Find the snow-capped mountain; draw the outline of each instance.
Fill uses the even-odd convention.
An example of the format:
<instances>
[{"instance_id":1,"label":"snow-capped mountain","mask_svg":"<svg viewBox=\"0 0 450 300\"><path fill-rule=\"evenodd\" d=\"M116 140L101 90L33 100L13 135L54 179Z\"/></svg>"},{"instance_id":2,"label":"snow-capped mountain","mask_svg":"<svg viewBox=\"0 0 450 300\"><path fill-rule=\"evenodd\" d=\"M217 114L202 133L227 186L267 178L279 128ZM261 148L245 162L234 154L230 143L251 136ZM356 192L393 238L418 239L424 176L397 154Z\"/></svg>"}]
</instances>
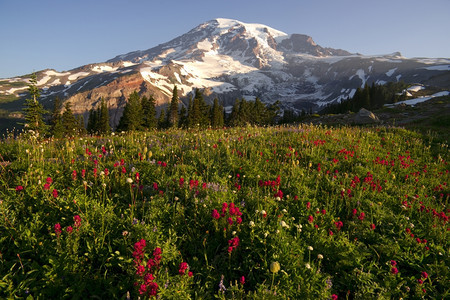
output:
<instances>
[{"instance_id":1,"label":"snow-capped mountain","mask_svg":"<svg viewBox=\"0 0 450 300\"><path fill-rule=\"evenodd\" d=\"M218 96L225 106L231 106L238 96L251 100L257 97L266 102L280 100L283 106L301 109L312 107L315 111L325 104L353 95L357 88L373 82L380 84L402 80L406 82L428 84L444 87L450 86L450 58L439 59L421 58L407 59L396 53L388 55L368 56L350 53L344 50L320 47L311 37L301 34L287 34L262 24L250 24L228 19L216 19L207 22L168 42L149 49L120 55L103 63L91 64L65 72L46 70L38 72L38 86L43 89L43 101L50 101L56 96L72 102L74 111L87 114L88 109L96 106L102 97L106 99L110 107L113 121L117 123L129 94L136 90L142 94L154 96L160 106L169 102L174 84L178 87L179 95L186 96L196 88L202 88L208 100ZM0 96L23 93L26 89L27 76L0 81Z\"/></svg>"}]
</instances>

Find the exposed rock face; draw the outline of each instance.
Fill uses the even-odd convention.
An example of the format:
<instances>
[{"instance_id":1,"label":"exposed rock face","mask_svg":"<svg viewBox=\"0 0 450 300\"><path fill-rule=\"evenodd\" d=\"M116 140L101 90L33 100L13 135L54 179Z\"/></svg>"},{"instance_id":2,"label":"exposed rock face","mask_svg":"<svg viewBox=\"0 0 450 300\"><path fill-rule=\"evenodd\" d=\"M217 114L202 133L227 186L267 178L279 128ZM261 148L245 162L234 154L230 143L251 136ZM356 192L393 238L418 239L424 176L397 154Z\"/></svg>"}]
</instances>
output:
<instances>
[{"instance_id":1,"label":"exposed rock face","mask_svg":"<svg viewBox=\"0 0 450 300\"><path fill-rule=\"evenodd\" d=\"M110 112L110 116L111 124L117 125L122 115L125 104L130 94L136 91L141 95L149 96L153 95L157 105L162 105L170 101L169 96L159 93L157 89L143 79L141 75L138 73L119 78L106 85L95 88L91 90L76 94L66 100L72 103L72 109L75 114L82 114L86 123L89 114L89 110L93 108L96 109L100 104L102 98L105 99Z\"/></svg>"},{"instance_id":2,"label":"exposed rock face","mask_svg":"<svg viewBox=\"0 0 450 300\"><path fill-rule=\"evenodd\" d=\"M361 125L366 124L372 124L380 122L379 118L373 113L371 111L364 109L366 108L361 108L359 112L355 115L354 120L355 124Z\"/></svg>"}]
</instances>

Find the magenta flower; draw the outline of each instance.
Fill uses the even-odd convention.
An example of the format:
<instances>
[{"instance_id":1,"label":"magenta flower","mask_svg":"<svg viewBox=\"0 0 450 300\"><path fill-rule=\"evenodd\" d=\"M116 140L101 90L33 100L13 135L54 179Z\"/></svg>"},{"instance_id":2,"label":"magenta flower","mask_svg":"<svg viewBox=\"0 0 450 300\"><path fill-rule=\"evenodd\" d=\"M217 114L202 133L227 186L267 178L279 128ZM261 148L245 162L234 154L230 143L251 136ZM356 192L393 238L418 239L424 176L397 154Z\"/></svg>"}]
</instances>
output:
<instances>
[{"instance_id":1,"label":"magenta flower","mask_svg":"<svg viewBox=\"0 0 450 300\"><path fill-rule=\"evenodd\" d=\"M245 278L246 277L242 276L240 278L240 284L243 285L245 284Z\"/></svg>"},{"instance_id":2,"label":"magenta flower","mask_svg":"<svg viewBox=\"0 0 450 300\"><path fill-rule=\"evenodd\" d=\"M54 230L58 238L61 234L62 232L62 231L60 223L58 223L54 225Z\"/></svg>"},{"instance_id":3,"label":"magenta flower","mask_svg":"<svg viewBox=\"0 0 450 300\"><path fill-rule=\"evenodd\" d=\"M74 222L74 226L77 228L81 226L81 217L79 215L75 215L73 218Z\"/></svg>"},{"instance_id":4,"label":"magenta flower","mask_svg":"<svg viewBox=\"0 0 450 300\"><path fill-rule=\"evenodd\" d=\"M179 269L179 273L180 275L184 275L186 270L189 268L188 264L186 262L182 262L181 264L180 262Z\"/></svg>"},{"instance_id":5,"label":"magenta flower","mask_svg":"<svg viewBox=\"0 0 450 300\"><path fill-rule=\"evenodd\" d=\"M145 271L145 267L143 265L139 265L137 268L136 273L138 276L142 276L143 275Z\"/></svg>"},{"instance_id":6,"label":"magenta flower","mask_svg":"<svg viewBox=\"0 0 450 300\"><path fill-rule=\"evenodd\" d=\"M398 270L396 267L392 267L391 269L391 273L394 275L398 274L399 271Z\"/></svg>"},{"instance_id":7,"label":"magenta flower","mask_svg":"<svg viewBox=\"0 0 450 300\"><path fill-rule=\"evenodd\" d=\"M217 220L218 219L220 218L220 215L216 209L215 208L212 212L212 214L211 214L213 218Z\"/></svg>"},{"instance_id":8,"label":"magenta flower","mask_svg":"<svg viewBox=\"0 0 450 300\"><path fill-rule=\"evenodd\" d=\"M155 296L157 295L158 285L156 282L151 282L150 284L149 282L148 288L148 292L149 296Z\"/></svg>"}]
</instances>

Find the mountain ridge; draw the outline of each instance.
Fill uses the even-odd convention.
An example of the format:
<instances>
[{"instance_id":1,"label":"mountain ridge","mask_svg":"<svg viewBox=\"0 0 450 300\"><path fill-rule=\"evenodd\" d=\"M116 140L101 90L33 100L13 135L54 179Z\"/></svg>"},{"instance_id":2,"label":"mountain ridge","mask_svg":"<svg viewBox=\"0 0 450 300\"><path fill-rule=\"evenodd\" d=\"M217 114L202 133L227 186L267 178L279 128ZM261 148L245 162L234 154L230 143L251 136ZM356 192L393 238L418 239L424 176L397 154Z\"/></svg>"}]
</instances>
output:
<instances>
[{"instance_id":1,"label":"mountain ridge","mask_svg":"<svg viewBox=\"0 0 450 300\"><path fill-rule=\"evenodd\" d=\"M110 108L112 123L117 124L128 96L136 89L141 95L153 95L159 107L164 107L170 99L173 87L177 85L182 101L181 105L186 105L187 97L196 88L203 89L208 100L218 97L226 107L230 108L235 99L243 97L250 101L258 97L266 104L280 99L282 107L298 110L305 109L318 110L325 105L352 96L358 87L373 83L379 84L401 80L412 83L435 84L448 88L450 76L450 59L417 58L413 59L404 58L399 52L375 56L367 56L338 49L323 47L315 43L312 37L304 34L288 34L262 24L252 24L230 19L219 18L202 23L186 33L167 42L148 49L129 52L100 63L89 64L67 71L42 70L38 72L38 85L42 90L42 100L49 108L55 96L71 102L75 113L84 115L86 120L89 109L96 107L103 97ZM26 90L27 77L17 77L0 80L0 99L12 96L23 97Z\"/></svg>"}]
</instances>

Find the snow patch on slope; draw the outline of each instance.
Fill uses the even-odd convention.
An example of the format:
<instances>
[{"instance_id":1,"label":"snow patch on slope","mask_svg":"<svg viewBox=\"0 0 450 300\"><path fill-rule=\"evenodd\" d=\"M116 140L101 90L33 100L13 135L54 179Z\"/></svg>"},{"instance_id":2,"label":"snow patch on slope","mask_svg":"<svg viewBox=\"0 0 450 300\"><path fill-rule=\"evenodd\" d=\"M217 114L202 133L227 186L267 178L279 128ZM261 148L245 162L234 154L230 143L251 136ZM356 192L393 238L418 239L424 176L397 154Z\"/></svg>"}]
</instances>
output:
<instances>
[{"instance_id":1,"label":"snow patch on slope","mask_svg":"<svg viewBox=\"0 0 450 300\"><path fill-rule=\"evenodd\" d=\"M386 76L390 77L394 74L397 69L398 68L395 68L391 69L387 72L386 73L385 72Z\"/></svg>"},{"instance_id":2,"label":"snow patch on slope","mask_svg":"<svg viewBox=\"0 0 450 300\"><path fill-rule=\"evenodd\" d=\"M448 96L450 93L449 91L442 91L444 92L439 92L434 94L430 96L420 97L418 98L401 101L393 104L386 104L383 106L388 107L392 107L400 104L404 104L413 106L419 103L421 103L436 97Z\"/></svg>"},{"instance_id":3,"label":"snow patch on slope","mask_svg":"<svg viewBox=\"0 0 450 300\"><path fill-rule=\"evenodd\" d=\"M438 65L436 66L426 67L423 69L430 70L445 71L449 71L450 69L450 65Z\"/></svg>"},{"instance_id":4,"label":"snow patch on slope","mask_svg":"<svg viewBox=\"0 0 450 300\"><path fill-rule=\"evenodd\" d=\"M68 77L68 79L69 81L78 79L80 77L89 75L89 72L79 72L74 74L73 74Z\"/></svg>"},{"instance_id":5,"label":"snow patch on slope","mask_svg":"<svg viewBox=\"0 0 450 300\"><path fill-rule=\"evenodd\" d=\"M112 72L117 70L118 68L116 67L114 68L110 66L100 65L101 66L96 66L92 68L92 71L99 73L106 72Z\"/></svg>"}]
</instances>

